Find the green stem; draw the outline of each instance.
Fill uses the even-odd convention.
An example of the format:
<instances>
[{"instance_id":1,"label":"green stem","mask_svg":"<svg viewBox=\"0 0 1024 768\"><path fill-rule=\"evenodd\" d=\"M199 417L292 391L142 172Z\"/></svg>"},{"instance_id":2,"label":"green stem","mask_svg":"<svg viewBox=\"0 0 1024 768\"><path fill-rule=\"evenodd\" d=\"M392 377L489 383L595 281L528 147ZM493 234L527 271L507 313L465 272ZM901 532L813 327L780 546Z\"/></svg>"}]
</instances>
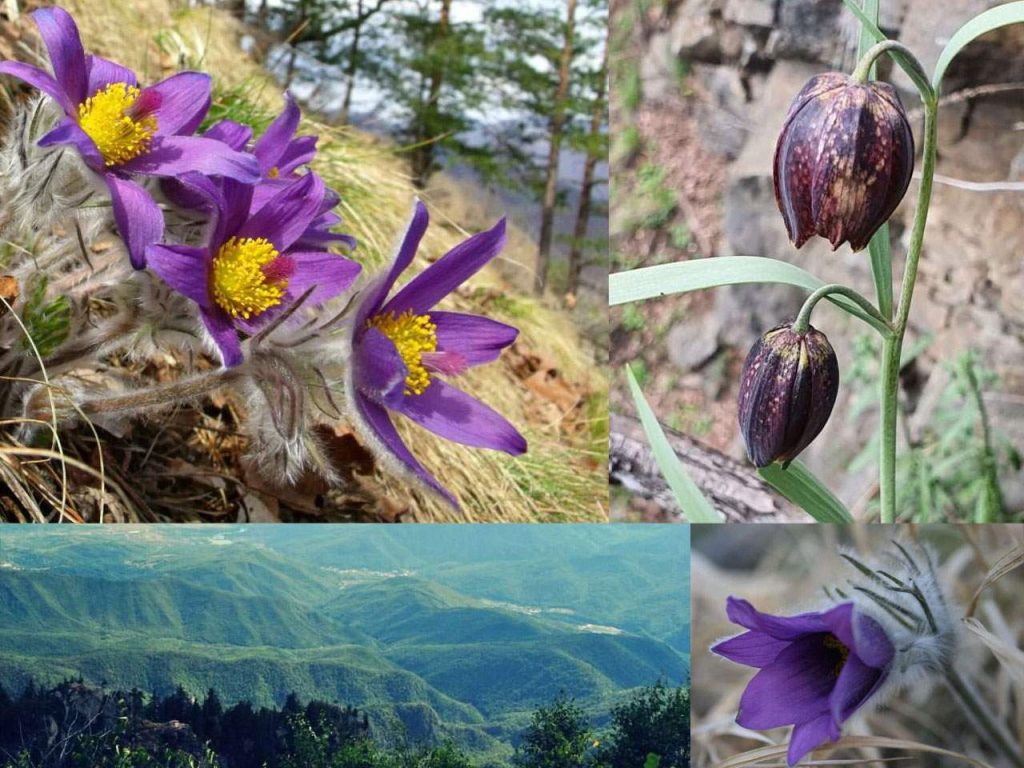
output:
<instances>
[{"instance_id":1,"label":"green stem","mask_svg":"<svg viewBox=\"0 0 1024 768\"><path fill-rule=\"evenodd\" d=\"M934 98L934 90L927 75L919 61L907 47L895 40L884 40L871 47L861 58L850 78L858 83L864 83L868 81L875 62L881 55L888 53L905 61L909 64L905 69L920 92L923 102Z\"/></svg>"},{"instance_id":2,"label":"green stem","mask_svg":"<svg viewBox=\"0 0 1024 768\"><path fill-rule=\"evenodd\" d=\"M990 745L998 748L1003 755L1008 758L1011 764L1020 768L1024 768L1024 755L971 686L960 675L952 665L947 671L946 678L947 683L971 720L986 736Z\"/></svg>"},{"instance_id":3,"label":"green stem","mask_svg":"<svg viewBox=\"0 0 1024 768\"><path fill-rule=\"evenodd\" d=\"M960 363L979 416L983 449L981 463L986 482L979 504L975 522L980 523L995 522L1002 509L1002 494L998 477L998 466L992 442L991 428L980 385L974 367L974 362L970 355L965 355Z\"/></svg>"},{"instance_id":4,"label":"green stem","mask_svg":"<svg viewBox=\"0 0 1024 768\"><path fill-rule=\"evenodd\" d=\"M792 327L794 333L806 333L810 325L811 314L816 304L822 299L830 295L840 295L849 299L876 322L870 324L885 335L892 332L892 327L887 319L863 296L855 290L840 284L827 284L811 293L805 301Z\"/></svg>"},{"instance_id":5,"label":"green stem","mask_svg":"<svg viewBox=\"0 0 1024 768\"><path fill-rule=\"evenodd\" d=\"M927 221L935 167L937 135L936 121L938 102L930 88L928 93L922 91L925 111L924 140L921 180L916 213L908 252L892 336L884 342L881 366L881 422L880 489L881 523L891 523L896 519L896 443L899 375L902 346L906 331Z\"/></svg>"}]
</instances>

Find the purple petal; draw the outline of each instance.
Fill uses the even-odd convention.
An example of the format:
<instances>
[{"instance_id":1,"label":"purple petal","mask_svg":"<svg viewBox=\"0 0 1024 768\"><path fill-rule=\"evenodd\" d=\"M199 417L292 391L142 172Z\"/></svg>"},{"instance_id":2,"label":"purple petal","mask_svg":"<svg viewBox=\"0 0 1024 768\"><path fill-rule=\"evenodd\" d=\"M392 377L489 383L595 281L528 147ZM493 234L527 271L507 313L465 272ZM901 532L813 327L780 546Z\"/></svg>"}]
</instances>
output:
<instances>
[{"instance_id":1,"label":"purple petal","mask_svg":"<svg viewBox=\"0 0 1024 768\"><path fill-rule=\"evenodd\" d=\"M850 647L853 653L865 663L879 669L887 667L891 662L895 653L894 647L881 625L872 618L858 613L855 617L853 628L853 643Z\"/></svg>"},{"instance_id":2,"label":"purple petal","mask_svg":"<svg viewBox=\"0 0 1024 768\"><path fill-rule=\"evenodd\" d=\"M41 138L38 143L41 146L49 146L67 144L74 146L82 156L87 165L98 171L102 172L105 167L104 159L95 143L80 127L72 118L66 117L60 121L56 127Z\"/></svg>"},{"instance_id":3,"label":"purple petal","mask_svg":"<svg viewBox=\"0 0 1024 768\"><path fill-rule=\"evenodd\" d=\"M759 730L808 721L830 711L829 696L837 679L834 675L835 655L825 652L822 635L813 635L794 641L781 651L773 662L760 670L749 683L742 696L736 722L745 727Z\"/></svg>"},{"instance_id":4,"label":"purple petal","mask_svg":"<svg viewBox=\"0 0 1024 768\"><path fill-rule=\"evenodd\" d=\"M136 270L146 266L145 257L146 248L162 239L164 230L164 219L161 211L148 192L136 183L108 173L103 176L111 195L114 218L121 237L126 243L132 265Z\"/></svg>"},{"instance_id":5,"label":"purple petal","mask_svg":"<svg viewBox=\"0 0 1024 768\"><path fill-rule=\"evenodd\" d=\"M76 105L84 101L87 95L86 67L85 56L78 30L70 14L58 7L38 9L32 15L46 46L55 79L71 102Z\"/></svg>"},{"instance_id":6,"label":"purple petal","mask_svg":"<svg viewBox=\"0 0 1024 768\"><path fill-rule=\"evenodd\" d=\"M191 172L233 178L243 182L252 183L258 180L258 167L256 159L251 155L233 150L221 142L212 139L190 136L155 136L149 151L119 166L121 171L146 175L172 177Z\"/></svg>"},{"instance_id":7,"label":"purple petal","mask_svg":"<svg viewBox=\"0 0 1024 768\"><path fill-rule=\"evenodd\" d=\"M157 94L156 106L151 113L157 117L157 136L163 136L192 134L199 127L211 104L211 78L207 74L195 72L182 72L171 76L145 89L142 95Z\"/></svg>"},{"instance_id":8,"label":"purple petal","mask_svg":"<svg viewBox=\"0 0 1024 768\"><path fill-rule=\"evenodd\" d=\"M216 222L214 243L219 244L236 234L248 218L251 208L254 186L232 179L222 179L221 188L223 192L223 207L219 210Z\"/></svg>"},{"instance_id":9,"label":"purple petal","mask_svg":"<svg viewBox=\"0 0 1024 768\"><path fill-rule=\"evenodd\" d=\"M409 451L395 429L386 410L382 407L357 394L355 399L359 413L368 428L372 430L385 449L422 481L440 494L457 509L458 504L454 496L437 481L415 458Z\"/></svg>"},{"instance_id":10,"label":"purple petal","mask_svg":"<svg viewBox=\"0 0 1024 768\"><path fill-rule=\"evenodd\" d=\"M429 217L426 207L418 199L415 204L413 213L388 272L382 275L374 282L365 288L355 320L357 327L361 327L367 318L378 311L384 299L399 276L412 262L429 222Z\"/></svg>"},{"instance_id":11,"label":"purple petal","mask_svg":"<svg viewBox=\"0 0 1024 768\"><path fill-rule=\"evenodd\" d=\"M172 245L155 244L146 249L147 266L172 288L195 302L203 309L212 305L209 287L209 274L211 259L208 249L176 244Z\"/></svg>"},{"instance_id":12,"label":"purple petal","mask_svg":"<svg viewBox=\"0 0 1024 768\"><path fill-rule=\"evenodd\" d=\"M851 654L844 664L834 688L829 698L831 715L836 725L839 726L853 715L856 710L861 707L882 682L885 676L879 669L869 666Z\"/></svg>"},{"instance_id":13,"label":"purple petal","mask_svg":"<svg viewBox=\"0 0 1024 768\"><path fill-rule=\"evenodd\" d=\"M777 639L758 631L749 631L720 642L711 647L711 651L734 662L756 668L762 668L773 662L781 651L787 647L791 641Z\"/></svg>"},{"instance_id":14,"label":"purple petal","mask_svg":"<svg viewBox=\"0 0 1024 768\"><path fill-rule=\"evenodd\" d=\"M303 294L310 286L316 286L312 294L307 298L306 303L311 306L323 303L338 295L352 285L361 270L361 265L338 255L320 251L292 251L287 254L295 261L295 270L290 277L288 285L288 294L295 299Z\"/></svg>"},{"instance_id":15,"label":"purple petal","mask_svg":"<svg viewBox=\"0 0 1024 768\"><path fill-rule=\"evenodd\" d=\"M790 767L794 766L807 754L833 737L830 731L830 717L826 715L817 717L811 720L797 724L792 733L787 754L787 762Z\"/></svg>"},{"instance_id":16,"label":"purple petal","mask_svg":"<svg viewBox=\"0 0 1024 768\"><path fill-rule=\"evenodd\" d=\"M304 250L319 250L328 246L332 243L341 243L349 250L354 250L357 246L357 240L351 235L334 233L312 227L305 231L300 239L293 244L293 248Z\"/></svg>"},{"instance_id":17,"label":"purple petal","mask_svg":"<svg viewBox=\"0 0 1024 768\"><path fill-rule=\"evenodd\" d=\"M0 74L6 74L17 78L45 93L55 100L68 116L77 116L77 104L72 102L68 95L53 77L43 70L24 63L12 61L2 61L0 65Z\"/></svg>"},{"instance_id":18,"label":"purple petal","mask_svg":"<svg viewBox=\"0 0 1024 768\"><path fill-rule=\"evenodd\" d=\"M238 232L239 237L262 237L270 240L278 251L284 252L302 235L316 215L322 198L324 187L322 180L315 174L310 173L295 182L289 184L260 208L244 223Z\"/></svg>"},{"instance_id":19,"label":"purple petal","mask_svg":"<svg viewBox=\"0 0 1024 768\"><path fill-rule=\"evenodd\" d=\"M440 311L432 311L429 316L435 325L439 350L454 351L460 354L469 366L474 366L488 363L498 358L502 350L514 342L520 332L516 328L485 317L475 315Z\"/></svg>"},{"instance_id":20,"label":"purple petal","mask_svg":"<svg viewBox=\"0 0 1024 768\"><path fill-rule=\"evenodd\" d=\"M87 95L92 96L114 83L124 83L130 86L137 86L137 78L134 72L126 67L101 57L89 54L86 58L86 67L88 78Z\"/></svg>"},{"instance_id":21,"label":"purple petal","mask_svg":"<svg viewBox=\"0 0 1024 768\"><path fill-rule=\"evenodd\" d=\"M205 138L213 139L225 144L237 151L243 151L251 140L253 133L251 126L241 124L229 119L218 121L201 135Z\"/></svg>"},{"instance_id":22,"label":"purple petal","mask_svg":"<svg viewBox=\"0 0 1024 768\"><path fill-rule=\"evenodd\" d=\"M506 222L503 218L491 229L477 234L462 242L408 283L387 304L384 311L393 310L397 313L411 309L415 314L424 314L436 304L484 266L500 252L506 241Z\"/></svg>"},{"instance_id":23,"label":"purple petal","mask_svg":"<svg viewBox=\"0 0 1024 768\"><path fill-rule=\"evenodd\" d=\"M231 317L214 304L209 308L201 308L201 315L204 323L213 340L220 351L224 367L233 367L243 362L243 357L237 331L231 321Z\"/></svg>"},{"instance_id":24,"label":"purple petal","mask_svg":"<svg viewBox=\"0 0 1024 768\"><path fill-rule=\"evenodd\" d=\"M727 615L730 621L747 629L759 631L781 640L794 640L810 633L830 632L830 628L823 618L823 614L819 612L807 613L789 617L780 617L758 612L748 601L730 596L727 600Z\"/></svg>"},{"instance_id":25,"label":"purple petal","mask_svg":"<svg viewBox=\"0 0 1024 768\"><path fill-rule=\"evenodd\" d=\"M316 155L317 136L311 135L297 138L291 141L277 161L277 167L281 176L286 176L292 173L301 166L310 163Z\"/></svg>"},{"instance_id":26,"label":"purple petal","mask_svg":"<svg viewBox=\"0 0 1024 768\"><path fill-rule=\"evenodd\" d=\"M300 119L300 111L290 93L284 92L285 106L282 112L272 122L254 146L253 153L259 160L261 175L266 176L272 168L279 165L280 159L298 127Z\"/></svg>"},{"instance_id":27,"label":"purple petal","mask_svg":"<svg viewBox=\"0 0 1024 768\"><path fill-rule=\"evenodd\" d=\"M503 451L512 455L523 454L527 448L526 440L504 417L477 399L437 378L433 377L426 390L421 395L406 395L400 411L427 429L446 439L471 446Z\"/></svg>"},{"instance_id":28,"label":"purple petal","mask_svg":"<svg viewBox=\"0 0 1024 768\"><path fill-rule=\"evenodd\" d=\"M354 382L361 393L375 402L394 410L400 406L404 397L404 388L408 370L394 343L383 334L378 328L368 328L357 341L355 353Z\"/></svg>"}]
</instances>

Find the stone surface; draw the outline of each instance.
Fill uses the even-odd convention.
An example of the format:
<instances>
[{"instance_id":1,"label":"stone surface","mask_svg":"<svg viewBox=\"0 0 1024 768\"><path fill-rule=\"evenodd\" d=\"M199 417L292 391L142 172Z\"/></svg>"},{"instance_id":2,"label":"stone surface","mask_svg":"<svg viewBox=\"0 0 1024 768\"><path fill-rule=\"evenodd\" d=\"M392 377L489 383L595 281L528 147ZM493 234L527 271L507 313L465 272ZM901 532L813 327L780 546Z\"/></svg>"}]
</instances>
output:
<instances>
[{"instance_id":1,"label":"stone surface","mask_svg":"<svg viewBox=\"0 0 1024 768\"><path fill-rule=\"evenodd\" d=\"M843 61L849 42L843 31L842 18L845 14L842 0L781 0L775 25L768 39L767 53L774 59L793 59L816 62L833 66Z\"/></svg>"},{"instance_id":2,"label":"stone surface","mask_svg":"<svg viewBox=\"0 0 1024 768\"><path fill-rule=\"evenodd\" d=\"M666 341L669 358L673 364L685 373L702 367L716 354L719 348L720 321L718 316L711 312L698 319L678 324L672 327L667 335Z\"/></svg>"},{"instance_id":3,"label":"stone surface","mask_svg":"<svg viewBox=\"0 0 1024 768\"><path fill-rule=\"evenodd\" d=\"M723 17L726 21L745 26L757 26L769 28L773 25L775 13L775 0L726 0L723 12Z\"/></svg>"},{"instance_id":4,"label":"stone surface","mask_svg":"<svg viewBox=\"0 0 1024 768\"><path fill-rule=\"evenodd\" d=\"M695 115L700 124L699 139L708 151L734 160L739 154L751 129L747 116L746 89L738 69L730 66L694 65L694 79L697 84L699 104Z\"/></svg>"}]
</instances>

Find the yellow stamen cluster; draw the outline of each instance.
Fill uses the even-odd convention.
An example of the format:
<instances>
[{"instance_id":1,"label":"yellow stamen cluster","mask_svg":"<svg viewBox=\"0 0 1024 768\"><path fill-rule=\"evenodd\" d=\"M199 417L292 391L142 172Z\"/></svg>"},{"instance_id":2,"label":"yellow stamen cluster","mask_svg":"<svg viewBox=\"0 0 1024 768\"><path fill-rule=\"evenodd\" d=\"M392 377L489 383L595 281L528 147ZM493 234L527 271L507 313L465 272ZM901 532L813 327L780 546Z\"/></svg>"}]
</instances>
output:
<instances>
[{"instance_id":1,"label":"yellow stamen cluster","mask_svg":"<svg viewBox=\"0 0 1024 768\"><path fill-rule=\"evenodd\" d=\"M430 384L431 378L422 361L422 355L427 352L435 352L437 347L436 325L431 322L429 315L415 315L410 309L396 316L393 312L376 315L368 320L368 326L378 329L394 343L408 370L405 385L405 395L418 395L423 393Z\"/></svg>"},{"instance_id":2,"label":"yellow stamen cluster","mask_svg":"<svg viewBox=\"0 0 1024 768\"><path fill-rule=\"evenodd\" d=\"M834 677L838 678L848 659L850 651L848 647L833 634L829 634L825 638L823 642L826 648L837 653L839 659L834 666L833 673Z\"/></svg>"},{"instance_id":3,"label":"yellow stamen cluster","mask_svg":"<svg viewBox=\"0 0 1024 768\"><path fill-rule=\"evenodd\" d=\"M213 260L211 281L213 297L217 304L231 316L246 319L259 314L280 303L287 287L287 280L279 282L269 282L262 268L279 256L278 252L269 241L263 238L233 238L224 243Z\"/></svg>"},{"instance_id":4,"label":"yellow stamen cluster","mask_svg":"<svg viewBox=\"0 0 1024 768\"><path fill-rule=\"evenodd\" d=\"M279 177L280 173L279 169L276 165L269 170L267 174L268 178L275 179Z\"/></svg>"},{"instance_id":5,"label":"yellow stamen cluster","mask_svg":"<svg viewBox=\"0 0 1024 768\"><path fill-rule=\"evenodd\" d=\"M148 151L153 136L157 129L157 118L153 115L146 115L136 118L129 114L141 92L139 88L122 83L114 83L90 97L79 105L79 126L96 144L108 167L124 163Z\"/></svg>"}]
</instances>

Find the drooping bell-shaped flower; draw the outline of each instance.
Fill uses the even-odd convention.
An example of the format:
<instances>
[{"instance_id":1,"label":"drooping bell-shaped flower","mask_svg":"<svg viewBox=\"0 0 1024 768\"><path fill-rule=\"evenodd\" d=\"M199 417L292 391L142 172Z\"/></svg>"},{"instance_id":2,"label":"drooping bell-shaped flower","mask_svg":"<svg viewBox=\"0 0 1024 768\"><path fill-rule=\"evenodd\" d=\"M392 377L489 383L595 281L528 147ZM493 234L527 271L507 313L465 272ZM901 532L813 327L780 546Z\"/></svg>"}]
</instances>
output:
<instances>
[{"instance_id":1,"label":"drooping bell-shaped flower","mask_svg":"<svg viewBox=\"0 0 1024 768\"><path fill-rule=\"evenodd\" d=\"M859 82L841 73L824 73L811 78L792 103L776 145L773 172L775 196L792 242L799 248L815 233L829 240L834 249L848 241L855 252L864 248L878 229L889 219L907 190L912 175L914 159L913 136L903 107L893 86L876 81Z\"/></svg>"},{"instance_id":2,"label":"drooping bell-shaped flower","mask_svg":"<svg viewBox=\"0 0 1024 768\"><path fill-rule=\"evenodd\" d=\"M803 332L794 331L790 324L782 324L765 333L750 350L743 367L739 393L739 421L750 460L760 469L776 461L787 463L796 457L821 432L830 415L838 393L839 373L836 356L825 335L810 326Z\"/></svg>"},{"instance_id":3,"label":"drooping bell-shaped flower","mask_svg":"<svg viewBox=\"0 0 1024 768\"><path fill-rule=\"evenodd\" d=\"M876 695L891 674L896 647L881 624L858 609L853 602L845 602L825 610L790 616L776 616L759 612L745 600L728 597L727 614L730 620L748 631L718 643L711 648L713 652L734 662L759 669L742 694L736 721L743 727L759 730L794 725L787 756L787 764L792 767L816 747L839 738L844 723Z\"/></svg>"}]
</instances>

